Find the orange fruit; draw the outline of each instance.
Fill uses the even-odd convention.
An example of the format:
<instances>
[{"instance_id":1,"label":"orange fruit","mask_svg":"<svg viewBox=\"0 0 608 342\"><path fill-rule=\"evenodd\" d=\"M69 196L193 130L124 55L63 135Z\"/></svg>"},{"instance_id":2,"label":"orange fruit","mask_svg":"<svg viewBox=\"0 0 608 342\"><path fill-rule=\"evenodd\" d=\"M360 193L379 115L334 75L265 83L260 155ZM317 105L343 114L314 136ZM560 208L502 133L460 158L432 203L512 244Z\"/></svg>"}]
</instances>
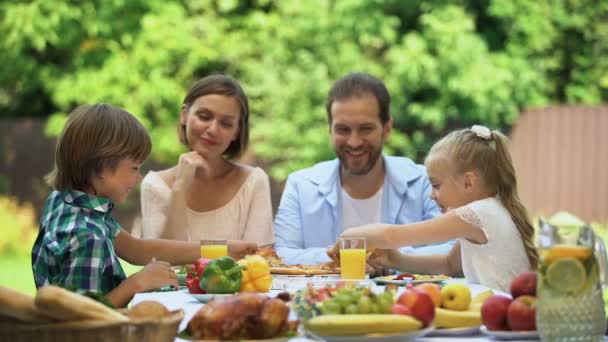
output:
<instances>
[{"instance_id":1,"label":"orange fruit","mask_svg":"<svg viewBox=\"0 0 608 342\"><path fill-rule=\"evenodd\" d=\"M438 285L433 283L425 283L418 285L415 287L423 291L428 294L431 298L435 307L439 307L441 304L441 286Z\"/></svg>"},{"instance_id":2,"label":"orange fruit","mask_svg":"<svg viewBox=\"0 0 608 342\"><path fill-rule=\"evenodd\" d=\"M593 251L590 248L583 246L556 245L543 253L542 260L544 264L549 264L558 259L567 257L572 258L578 259L579 261L583 261L590 257Z\"/></svg>"}]
</instances>

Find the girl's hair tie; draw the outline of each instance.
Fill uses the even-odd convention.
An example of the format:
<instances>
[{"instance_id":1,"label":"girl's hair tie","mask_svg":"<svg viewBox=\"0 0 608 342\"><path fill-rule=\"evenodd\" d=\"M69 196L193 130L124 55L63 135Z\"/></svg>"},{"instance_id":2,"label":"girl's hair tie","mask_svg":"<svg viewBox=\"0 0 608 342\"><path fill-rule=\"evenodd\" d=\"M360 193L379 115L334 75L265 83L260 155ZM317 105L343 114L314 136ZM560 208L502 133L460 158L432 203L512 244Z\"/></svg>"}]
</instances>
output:
<instances>
[{"instance_id":1,"label":"girl's hair tie","mask_svg":"<svg viewBox=\"0 0 608 342\"><path fill-rule=\"evenodd\" d=\"M475 125L473 126L472 126L471 130L476 136L485 140L491 140L492 138L492 134L490 129L484 126L479 125Z\"/></svg>"}]
</instances>

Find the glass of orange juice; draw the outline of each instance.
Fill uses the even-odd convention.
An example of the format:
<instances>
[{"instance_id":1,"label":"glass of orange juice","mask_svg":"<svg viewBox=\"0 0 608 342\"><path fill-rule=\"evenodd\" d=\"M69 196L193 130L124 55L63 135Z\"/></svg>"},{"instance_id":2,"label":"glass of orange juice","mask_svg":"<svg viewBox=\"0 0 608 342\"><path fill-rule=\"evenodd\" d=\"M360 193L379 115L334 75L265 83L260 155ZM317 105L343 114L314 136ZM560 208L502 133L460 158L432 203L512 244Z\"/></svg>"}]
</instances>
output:
<instances>
[{"instance_id":1,"label":"glass of orange juice","mask_svg":"<svg viewBox=\"0 0 608 342\"><path fill-rule=\"evenodd\" d=\"M366 238L340 238L340 256L341 278L344 279L357 279L355 280L365 279L366 261Z\"/></svg>"},{"instance_id":2,"label":"glass of orange juice","mask_svg":"<svg viewBox=\"0 0 608 342\"><path fill-rule=\"evenodd\" d=\"M201 257L208 259L213 259L223 257L228 255L228 248L226 239L207 239L203 240L200 240L200 245Z\"/></svg>"}]
</instances>

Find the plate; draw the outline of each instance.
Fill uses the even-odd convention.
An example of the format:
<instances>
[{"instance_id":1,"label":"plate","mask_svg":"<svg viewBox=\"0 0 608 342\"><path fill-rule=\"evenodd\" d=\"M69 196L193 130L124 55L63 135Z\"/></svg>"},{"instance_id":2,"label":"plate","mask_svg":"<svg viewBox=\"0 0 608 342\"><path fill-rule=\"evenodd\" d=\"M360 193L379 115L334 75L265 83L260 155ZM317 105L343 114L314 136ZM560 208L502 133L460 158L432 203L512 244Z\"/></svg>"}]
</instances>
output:
<instances>
[{"instance_id":1,"label":"plate","mask_svg":"<svg viewBox=\"0 0 608 342\"><path fill-rule=\"evenodd\" d=\"M423 336L428 333L434 329L433 327L429 327L424 329L402 334L392 334L388 335L384 334L376 334L352 336L323 336L315 334L310 332L306 332L307 335L316 340L321 340L329 342L398 342L415 341L416 338Z\"/></svg>"},{"instance_id":2,"label":"plate","mask_svg":"<svg viewBox=\"0 0 608 342\"><path fill-rule=\"evenodd\" d=\"M416 279L411 281L411 282L413 285L425 283L441 283L451 278L447 278L445 279L422 279L420 280Z\"/></svg>"},{"instance_id":3,"label":"plate","mask_svg":"<svg viewBox=\"0 0 608 342\"><path fill-rule=\"evenodd\" d=\"M380 278L374 278L372 279L376 284L381 285L392 284L404 286L408 284L408 283L412 283L412 278L408 277L403 278L402 280L389 279L382 277L378 277Z\"/></svg>"},{"instance_id":4,"label":"plate","mask_svg":"<svg viewBox=\"0 0 608 342\"><path fill-rule=\"evenodd\" d=\"M206 303L212 300L213 299L223 298L228 297L234 295L232 294L195 294L189 293L187 289L182 291L184 293L194 298L200 302L202 303Z\"/></svg>"},{"instance_id":5,"label":"plate","mask_svg":"<svg viewBox=\"0 0 608 342\"><path fill-rule=\"evenodd\" d=\"M540 339L539 335L537 331L500 331L488 330L485 326L481 326L480 330L483 334L494 337L495 339L502 340L538 340Z\"/></svg>"},{"instance_id":6,"label":"plate","mask_svg":"<svg viewBox=\"0 0 608 342\"><path fill-rule=\"evenodd\" d=\"M437 328L429 332L426 336L433 337L456 337L476 335L480 332L480 327L464 327L462 328Z\"/></svg>"}]
</instances>

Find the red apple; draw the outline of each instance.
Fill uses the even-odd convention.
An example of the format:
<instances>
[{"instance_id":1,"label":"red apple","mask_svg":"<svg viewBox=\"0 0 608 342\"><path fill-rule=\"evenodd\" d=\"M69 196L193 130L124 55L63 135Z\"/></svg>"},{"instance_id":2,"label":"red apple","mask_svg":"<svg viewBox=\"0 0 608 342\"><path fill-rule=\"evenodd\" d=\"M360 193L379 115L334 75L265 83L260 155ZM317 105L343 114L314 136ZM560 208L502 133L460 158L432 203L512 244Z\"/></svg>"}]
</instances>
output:
<instances>
[{"instance_id":1,"label":"red apple","mask_svg":"<svg viewBox=\"0 0 608 342\"><path fill-rule=\"evenodd\" d=\"M536 296L537 278L537 272L523 272L512 280L510 290L513 300L522 295Z\"/></svg>"},{"instance_id":2,"label":"red apple","mask_svg":"<svg viewBox=\"0 0 608 342\"><path fill-rule=\"evenodd\" d=\"M511 330L518 331L536 330L535 319L535 312L536 298L532 296L523 295L518 297L509 305L507 313L507 320Z\"/></svg>"},{"instance_id":3,"label":"red apple","mask_svg":"<svg viewBox=\"0 0 608 342\"><path fill-rule=\"evenodd\" d=\"M392 314L396 314L412 316L412 312L411 311L407 306L397 303L395 303L394 305L393 303L391 310Z\"/></svg>"},{"instance_id":4,"label":"red apple","mask_svg":"<svg viewBox=\"0 0 608 342\"><path fill-rule=\"evenodd\" d=\"M410 288L400 295L397 301L397 303L404 305L409 308L413 317L421 321L425 327L430 325L434 318L435 314L435 306L430 296L422 290L414 288Z\"/></svg>"},{"instance_id":5,"label":"red apple","mask_svg":"<svg viewBox=\"0 0 608 342\"><path fill-rule=\"evenodd\" d=\"M481 309L481 315L483 324L490 330L509 330L507 320L507 314L508 308L512 301L513 300L505 296L499 295L492 295L487 299L483 302Z\"/></svg>"}]
</instances>

